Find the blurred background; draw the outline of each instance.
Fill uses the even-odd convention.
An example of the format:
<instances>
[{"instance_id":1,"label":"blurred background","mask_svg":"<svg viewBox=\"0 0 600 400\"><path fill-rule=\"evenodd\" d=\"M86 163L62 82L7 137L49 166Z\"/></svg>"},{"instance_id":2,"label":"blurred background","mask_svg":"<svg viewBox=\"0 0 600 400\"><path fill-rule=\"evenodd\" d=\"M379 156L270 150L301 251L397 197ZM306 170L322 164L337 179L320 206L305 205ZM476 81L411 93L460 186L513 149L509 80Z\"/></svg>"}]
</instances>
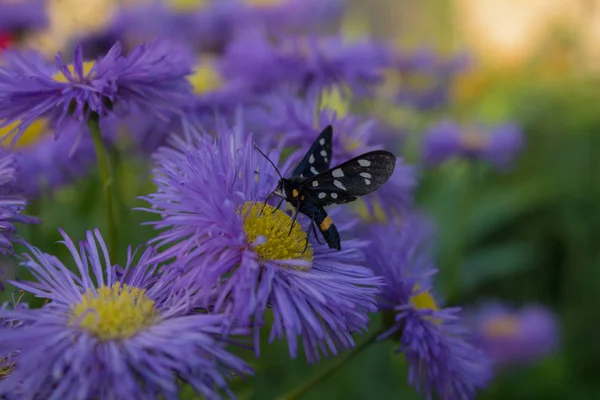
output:
<instances>
[{"instance_id":1,"label":"blurred background","mask_svg":"<svg viewBox=\"0 0 600 400\"><path fill-rule=\"evenodd\" d=\"M452 77L444 105L417 109L378 110L392 121L400 121L405 135L405 157L409 163L419 164L422 137L432 123L449 118L460 122L491 124L510 121L522 128L526 144L509 171L498 171L478 161L455 159L421 171L416 201L439 224L438 263L440 273L437 285L447 304L463 306L475 329L509 342L518 331L526 338L509 348L516 351L514 358L498 363L496 380L478 396L482 399L600 399L600 313L597 306L600 289L600 67L600 0L351 0L340 22L329 28L354 37L375 36L405 50L427 49L442 56L466 51L470 64ZM345 366L339 373L307 395L306 399L415 399L420 397L407 384L407 368L388 343L380 343ZM90 179L56 193L53 200L37 200L32 211L47 222L42 227L24 228L26 238L46 250L58 251L56 225L77 236L94 224L102 225L102 203L97 182ZM22 45L34 47L51 56L67 47L74 37L101 31L123 4L133 3L104 0L48 0L49 26L24 35ZM331 361L309 366L302 360L289 361L286 344L279 342L265 348L256 377L240 387L240 398L272 399L299 384ZM121 169L121 196L129 207L142 205L135 197L151 192L152 184L138 176L149 175L144 164L135 160ZM130 244L140 244L153 235L151 228L138 226L146 214L123 215L124 236ZM544 310L545 316L525 329L518 310L533 308ZM500 302L504 311L496 321L485 326L485 308ZM539 345L545 348L532 357L520 357L527 349ZM93 208L96 221L71 218L78 213L87 215Z\"/></svg>"}]
</instances>

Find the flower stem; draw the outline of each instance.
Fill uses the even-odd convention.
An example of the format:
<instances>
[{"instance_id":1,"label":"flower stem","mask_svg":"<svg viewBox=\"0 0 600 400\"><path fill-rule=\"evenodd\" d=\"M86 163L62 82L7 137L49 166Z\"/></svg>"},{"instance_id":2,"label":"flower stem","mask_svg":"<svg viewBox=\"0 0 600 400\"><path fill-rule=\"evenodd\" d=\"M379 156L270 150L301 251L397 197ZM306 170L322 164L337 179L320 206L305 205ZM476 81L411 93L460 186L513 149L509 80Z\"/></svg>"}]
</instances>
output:
<instances>
[{"instance_id":1,"label":"flower stem","mask_svg":"<svg viewBox=\"0 0 600 400\"><path fill-rule=\"evenodd\" d=\"M324 369L319 372L301 385L284 395L278 398L278 400L294 400L299 399L323 381L331 376L351 360L372 344L376 342L378 337L383 333L383 329L374 332L364 341L352 349L346 356L339 359Z\"/></svg>"},{"instance_id":2,"label":"flower stem","mask_svg":"<svg viewBox=\"0 0 600 400\"><path fill-rule=\"evenodd\" d=\"M112 263L116 263L115 255L117 244L117 234L118 234L114 204L114 189L115 181L110 167L108 155L99 124L99 116L94 112L89 118L87 122L93 141L96 154L100 177L102 183L106 206L108 227L108 237L110 258Z\"/></svg>"}]
</instances>

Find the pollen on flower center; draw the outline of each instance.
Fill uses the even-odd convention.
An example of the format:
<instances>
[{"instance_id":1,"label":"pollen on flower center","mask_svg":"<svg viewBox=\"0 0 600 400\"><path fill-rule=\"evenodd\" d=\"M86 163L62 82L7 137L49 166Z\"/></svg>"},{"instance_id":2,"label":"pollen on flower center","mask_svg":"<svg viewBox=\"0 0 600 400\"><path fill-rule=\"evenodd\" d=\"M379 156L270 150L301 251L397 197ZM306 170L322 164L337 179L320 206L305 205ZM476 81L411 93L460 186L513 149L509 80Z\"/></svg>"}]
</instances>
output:
<instances>
[{"instance_id":1,"label":"pollen on flower center","mask_svg":"<svg viewBox=\"0 0 600 400\"><path fill-rule=\"evenodd\" d=\"M510 316L503 316L494 318L486 322L483 328L484 335L488 337L510 337L516 334L518 327L518 322L517 318Z\"/></svg>"},{"instance_id":2,"label":"pollen on flower center","mask_svg":"<svg viewBox=\"0 0 600 400\"><path fill-rule=\"evenodd\" d=\"M188 77L189 82L191 83L194 89L194 93L201 94L212 92L222 86L223 82L219 72L208 62L203 62L197 66L193 74Z\"/></svg>"},{"instance_id":3,"label":"pollen on flower center","mask_svg":"<svg viewBox=\"0 0 600 400\"><path fill-rule=\"evenodd\" d=\"M241 214L244 219L243 226L247 237L248 243L252 244L256 242L259 237L264 238L264 242L256 246L254 250L262 259L269 260L277 260L296 259L305 260L312 263L314 256L312 246L309 242L305 250L307 235L298 222L295 223L291 232L289 234L292 222L292 218L282 211L262 202L247 202L242 206ZM302 270L307 270L309 269L296 266L290 266L290 268Z\"/></svg>"},{"instance_id":4,"label":"pollen on flower center","mask_svg":"<svg viewBox=\"0 0 600 400\"><path fill-rule=\"evenodd\" d=\"M0 357L0 380L1 380L7 377L12 371L14 367L14 363L8 361L6 357L2 357L1 359Z\"/></svg>"},{"instance_id":5,"label":"pollen on flower center","mask_svg":"<svg viewBox=\"0 0 600 400\"><path fill-rule=\"evenodd\" d=\"M72 307L72 314L70 320L71 325L80 327L85 329L102 340L122 339L130 337L149 326L153 325L158 316L158 312L154 307L154 301L149 299L144 290L116 282L112 287L103 286L98 289L96 295L90 288L82 297L80 302Z\"/></svg>"},{"instance_id":6,"label":"pollen on flower center","mask_svg":"<svg viewBox=\"0 0 600 400\"><path fill-rule=\"evenodd\" d=\"M48 132L48 124L46 120L42 119L38 119L28 126L27 128L19 138L15 144L15 148L25 148L35 143L43 137L44 133ZM4 137L12 131L18 128L20 121L16 121L1 128L0 129L0 137L3 137L2 146L11 146L12 137L8 136Z\"/></svg>"},{"instance_id":7,"label":"pollen on flower center","mask_svg":"<svg viewBox=\"0 0 600 400\"><path fill-rule=\"evenodd\" d=\"M83 64L83 77L87 78L89 74L95 63L94 61L85 61ZM62 71L58 71L53 75L53 79L56 81L66 83L69 81ZM74 76L74 67L71 63L71 65L67 66L72 76Z\"/></svg>"},{"instance_id":8,"label":"pollen on flower center","mask_svg":"<svg viewBox=\"0 0 600 400\"><path fill-rule=\"evenodd\" d=\"M412 295L410 301L413 306L414 307L419 310L430 310L434 312L439 311L439 308L435 300L429 291L422 290L418 284L415 284ZM435 323L441 323L441 320L439 318L425 317Z\"/></svg>"}]
</instances>

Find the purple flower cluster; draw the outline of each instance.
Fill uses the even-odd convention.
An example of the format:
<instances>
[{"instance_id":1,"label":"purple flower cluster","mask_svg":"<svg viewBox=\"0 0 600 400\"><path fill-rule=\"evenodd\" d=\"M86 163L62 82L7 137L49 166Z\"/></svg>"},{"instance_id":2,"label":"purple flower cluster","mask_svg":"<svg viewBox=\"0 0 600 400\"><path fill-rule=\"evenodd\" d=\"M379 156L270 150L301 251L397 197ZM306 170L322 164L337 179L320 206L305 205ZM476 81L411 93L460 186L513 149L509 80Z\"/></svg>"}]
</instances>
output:
<instances>
[{"instance_id":1,"label":"purple flower cluster","mask_svg":"<svg viewBox=\"0 0 600 400\"><path fill-rule=\"evenodd\" d=\"M31 49L4 52L0 66L0 254L12 257L14 242L28 247L19 260L28 278L8 282L22 292L42 300L42 307L6 306L0 310L0 396L39 399L177 399L183 384L207 399L235 396L228 383L254 373L242 356L260 358L266 341L284 340L291 358L304 357L310 364L353 349L363 333L392 341L409 365L408 382L427 398L470 399L489 381L495 344L467 329L457 307L441 308L434 295L433 226L416 208L418 168L405 162L405 128L378 113L377 101L424 111L447 103L451 79L468 64L462 55L443 59L428 51L404 53L385 42L369 39L350 41L342 35L315 35L319 28L341 20L342 0L289 0L280 2L213 0L193 7L173 0L120 9L105 30L78 40L65 57L59 52L54 63ZM78 245L60 229L67 257L49 254L20 238L14 224L36 222L22 215L26 197L33 198L84 177L93 163L98 162L106 196L110 243L116 238L110 217L116 198L109 189L124 186L119 175L110 180L113 158L127 161L134 154L152 162L154 191L140 198L154 236L134 252L130 247L120 266L97 229L89 231ZM332 126L332 141L318 153L332 169L313 172L348 178L339 165L355 157L361 169L372 164L359 156L375 150L387 150L385 169L391 176L376 192L349 190L337 179L331 184L348 196L329 209L320 223L293 210L291 196L321 208L325 191L306 199L303 192L292 195L276 192L282 180L289 177L324 127ZM455 155L485 159L499 168L508 168L524 143L520 131L512 125L477 130L446 122L434 126L424 139L424 162L436 165ZM360 184L378 183L377 168L360 170ZM329 228L340 233L341 248L322 242ZM428 90L409 86L423 74L432 82ZM404 86L397 87L389 78L389 72L400 74ZM381 313L381 327L369 326L374 313ZM306 162L314 167L316 151Z\"/></svg>"}]
</instances>

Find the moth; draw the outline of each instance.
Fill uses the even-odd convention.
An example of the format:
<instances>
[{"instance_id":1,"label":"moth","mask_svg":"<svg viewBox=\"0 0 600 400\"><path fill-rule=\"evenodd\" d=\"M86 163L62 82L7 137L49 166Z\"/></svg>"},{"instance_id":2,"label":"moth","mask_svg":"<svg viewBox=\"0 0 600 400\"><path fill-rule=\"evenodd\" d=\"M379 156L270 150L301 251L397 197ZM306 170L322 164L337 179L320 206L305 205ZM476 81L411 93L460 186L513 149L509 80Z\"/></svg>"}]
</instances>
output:
<instances>
[{"instance_id":1,"label":"moth","mask_svg":"<svg viewBox=\"0 0 600 400\"><path fill-rule=\"evenodd\" d=\"M312 230L318 242L315 226L319 229L329 247L341 250L340 235L334 223L325 210L326 206L351 202L362 196L369 194L379 189L391 176L395 167L396 158L392 153L382 150L373 151L363 154L330 169L330 163L332 156L332 140L333 130L330 124L319 135L288 179L280 175L281 178L274 193L282 198L277 208L279 208L284 200L290 203L295 209L290 233L299 212L305 215L311 220L306 242Z\"/></svg>"}]
</instances>

